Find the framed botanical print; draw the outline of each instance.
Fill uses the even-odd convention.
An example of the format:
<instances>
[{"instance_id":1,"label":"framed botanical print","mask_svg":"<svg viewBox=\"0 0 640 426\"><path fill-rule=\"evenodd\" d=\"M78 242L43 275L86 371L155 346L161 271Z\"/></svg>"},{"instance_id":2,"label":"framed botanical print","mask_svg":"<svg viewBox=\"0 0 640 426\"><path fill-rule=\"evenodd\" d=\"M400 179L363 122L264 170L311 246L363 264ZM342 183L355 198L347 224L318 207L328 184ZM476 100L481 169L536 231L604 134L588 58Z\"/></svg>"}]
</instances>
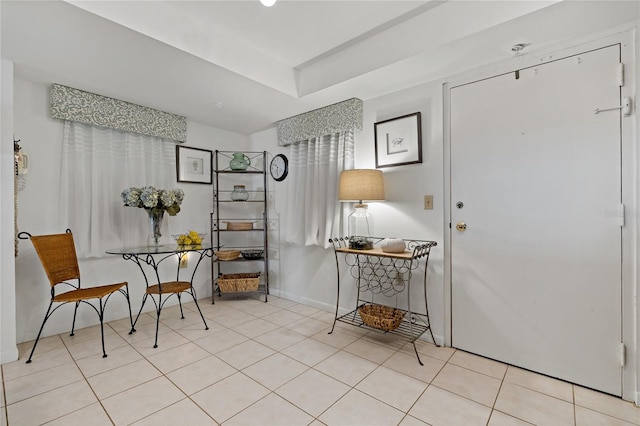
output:
<instances>
[{"instance_id":1,"label":"framed botanical print","mask_svg":"<svg viewBox=\"0 0 640 426\"><path fill-rule=\"evenodd\" d=\"M182 182L212 184L212 151L204 149L176 145L176 157L177 181Z\"/></svg>"},{"instance_id":2,"label":"framed botanical print","mask_svg":"<svg viewBox=\"0 0 640 426\"><path fill-rule=\"evenodd\" d=\"M374 123L376 168L391 167L418 163L422 163L421 126L421 112L414 113Z\"/></svg>"}]
</instances>

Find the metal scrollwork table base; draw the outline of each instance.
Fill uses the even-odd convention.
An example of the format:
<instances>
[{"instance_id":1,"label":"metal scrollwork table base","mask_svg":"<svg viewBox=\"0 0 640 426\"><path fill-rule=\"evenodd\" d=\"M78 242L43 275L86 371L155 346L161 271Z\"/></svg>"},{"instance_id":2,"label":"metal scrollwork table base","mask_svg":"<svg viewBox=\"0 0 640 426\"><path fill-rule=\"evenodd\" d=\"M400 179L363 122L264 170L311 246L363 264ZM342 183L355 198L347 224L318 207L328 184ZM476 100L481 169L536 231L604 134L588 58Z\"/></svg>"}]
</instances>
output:
<instances>
[{"instance_id":1,"label":"metal scrollwork table base","mask_svg":"<svg viewBox=\"0 0 640 426\"><path fill-rule=\"evenodd\" d=\"M123 259L133 261L139 268L144 278L146 289L138 314L133 322L130 334L136 331L135 326L149 297L154 304L156 315L156 326L154 348L158 348L158 334L161 311L164 305L171 296L176 295L180 309L181 319L184 319L181 296L184 292L191 296L200 315L206 330L209 329L198 303L195 289L192 285L198 267L204 258L213 256L213 248L209 245L183 245L169 244L164 245L111 249L105 252L109 254L121 255ZM175 281L165 281L161 280L158 269L162 262L175 256L177 260ZM180 280L180 263L183 257L191 252L198 257L189 281ZM148 278L144 265L150 267L155 277L155 281ZM159 255L159 260L154 256Z\"/></svg>"}]
</instances>

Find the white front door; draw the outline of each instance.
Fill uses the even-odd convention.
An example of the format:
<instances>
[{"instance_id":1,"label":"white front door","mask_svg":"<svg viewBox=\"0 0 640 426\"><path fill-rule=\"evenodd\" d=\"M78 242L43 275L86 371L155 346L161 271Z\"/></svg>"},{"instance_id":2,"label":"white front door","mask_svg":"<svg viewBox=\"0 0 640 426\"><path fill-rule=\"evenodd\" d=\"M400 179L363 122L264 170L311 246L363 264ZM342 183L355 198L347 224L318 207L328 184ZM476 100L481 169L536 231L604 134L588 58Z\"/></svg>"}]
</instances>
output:
<instances>
[{"instance_id":1,"label":"white front door","mask_svg":"<svg viewBox=\"0 0 640 426\"><path fill-rule=\"evenodd\" d=\"M594 110L620 105L620 89L615 75L620 59L620 46L608 47L452 88L450 92L451 199L452 343L454 347L616 395L622 395L622 373L619 354L621 341L621 227L618 215L621 201L621 111L611 111L594 114ZM456 230L456 224L466 223L466 229Z\"/></svg>"}]
</instances>

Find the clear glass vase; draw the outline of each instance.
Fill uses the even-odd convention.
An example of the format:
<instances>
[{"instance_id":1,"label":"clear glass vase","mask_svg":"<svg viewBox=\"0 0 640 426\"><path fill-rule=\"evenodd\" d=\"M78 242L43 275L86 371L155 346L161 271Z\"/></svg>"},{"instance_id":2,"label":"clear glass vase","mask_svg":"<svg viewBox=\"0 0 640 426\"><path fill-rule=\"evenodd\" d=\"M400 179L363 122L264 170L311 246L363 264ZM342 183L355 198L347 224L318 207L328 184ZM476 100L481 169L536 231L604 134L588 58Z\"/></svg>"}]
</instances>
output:
<instances>
[{"instance_id":1,"label":"clear glass vase","mask_svg":"<svg viewBox=\"0 0 640 426\"><path fill-rule=\"evenodd\" d=\"M160 238L162 237L161 230L162 225L164 217L165 210L159 210L147 209L149 220L149 233L147 242L149 246L156 246L160 244Z\"/></svg>"},{"instance_id":2,"label":"clear glass vase","mask_svg":"<svg viewBox=\"0 0 640 426\"><path fill-rule=\"evenodd\" d=\"M234 188L230 195L231 200L236 201L247 201L249 198L249 194L246 190L244 185L234 185Z\"/></svg>"}]
</instances>

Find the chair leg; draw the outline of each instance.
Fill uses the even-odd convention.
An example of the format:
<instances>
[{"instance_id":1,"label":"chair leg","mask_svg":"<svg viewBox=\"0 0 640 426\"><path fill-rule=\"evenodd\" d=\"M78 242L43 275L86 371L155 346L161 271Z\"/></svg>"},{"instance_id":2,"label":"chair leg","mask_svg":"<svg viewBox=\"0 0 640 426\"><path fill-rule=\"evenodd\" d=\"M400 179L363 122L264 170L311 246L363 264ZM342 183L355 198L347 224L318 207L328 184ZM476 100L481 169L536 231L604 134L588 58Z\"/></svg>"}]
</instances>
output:
<instances>
[{"instance_id":1,"label":"chair leg","mask_svg":"<svg viewBox=\"0 0 640 426\"><path fill-rule=\"evenodd\" d=\"M128 333L131 334L136 331L135 328L135 326L138 320L144 306L146 302L148 295L146 292L143 297L143 300L139 311L136 317L135 321L133 321L132 326L132 330Z\"/></svg>"},{"instance_id":2,"label":"chair leg","mask_svg":"<svg viewBox=\"0 0 640 426\"><path fill-rule=\"evenodd\" d=\"M192 294L194 302L197 308L205 326L205 330L208 330L209 328L198 304L197 299L195 293L195 291L192 287Z\"/></svg>"},{"instance_id":3,"label":"chair leg","mask_svg":"<svg viewBox=\"0 0 640 426\"><path fill-rule=\"evenodd\" d=\"M103 358L106 358L107 356L105 348L104 331L103 323L104 315L104 310L103 301L101 297L99 300L99 315L101 331L101 338L103 354Z\"/></svg>"},{"instance_id":4,"label":"chair leg","mask_svg":"<svg viewBox=\"0 0 640 426\"><path fill-rule=\"evenodd\" d=\"M46 313L42 324L39 331L28 359L26 362L27 364L32 362L31 360L38 342L42 332L45 324L49 317L53 301L51 301Z\"/></svg>"},{"instance_id":5,"label":"chair leg","mask_svg":"<svg viewBox=\"0 0 640 426\"><path fill-rule=\"evenodd\" d=\"M157 348L159 346L157 345L159 330L159 321L163 304L162 301L162 293L158 293L158 299L157 304L155 299L152 295L151 298L155 305L156 309L156 323L155 340L153 348Z\"/></svg>"},{"instance_id":6,"label":"chair leg","mask_svg":"<svg viewBox=\"0 0 640 426\"><path fill-rule=\"evenodd\" d=\"M155 340L153 348L157 348L158 347L157 343L158 339L159 325L159 320L161 313L162 306L161 303L162 298L160 294L160 299L158 304L156 314L157 312L156 325Z\"/></svg>"},{"instance_id":7,"label":"chair leg","mask_svg":"<svg viewBox=\"0 0 640 426\"><path fill-rule=\"evenodd\" d=\"M183 319L185 318L183 312L183 310L181 302L181 293L177 293L177 297L179 302L179 304L181 315L181 319Z\"/></svg>"},{"instance_id":8,"label":"chair leg","mask_svg":"<svg viewBox=\"0 0 640 426\"><path fill-rule=\"evenodd\" d=\"M131 309L130 299L128 285L127 283L126 287L126 291L125 295L128 305L128 306L130 317L131 331L130 329L129 334L131 334L134 332L135 332L134 326Z\"/></svg>"},{"instance_id":9,"label":"chair leg","mask_svg":"<svg viewBox=\"0 0 640 426\"><path fill-rule=\"evenodd\" d=\"M73 319L71 332L70 336L74 336L75 324L76 316L78 307L80 303L79 301L77 302L76 302L75 306Z\"/></svg>"}]
</instances>

